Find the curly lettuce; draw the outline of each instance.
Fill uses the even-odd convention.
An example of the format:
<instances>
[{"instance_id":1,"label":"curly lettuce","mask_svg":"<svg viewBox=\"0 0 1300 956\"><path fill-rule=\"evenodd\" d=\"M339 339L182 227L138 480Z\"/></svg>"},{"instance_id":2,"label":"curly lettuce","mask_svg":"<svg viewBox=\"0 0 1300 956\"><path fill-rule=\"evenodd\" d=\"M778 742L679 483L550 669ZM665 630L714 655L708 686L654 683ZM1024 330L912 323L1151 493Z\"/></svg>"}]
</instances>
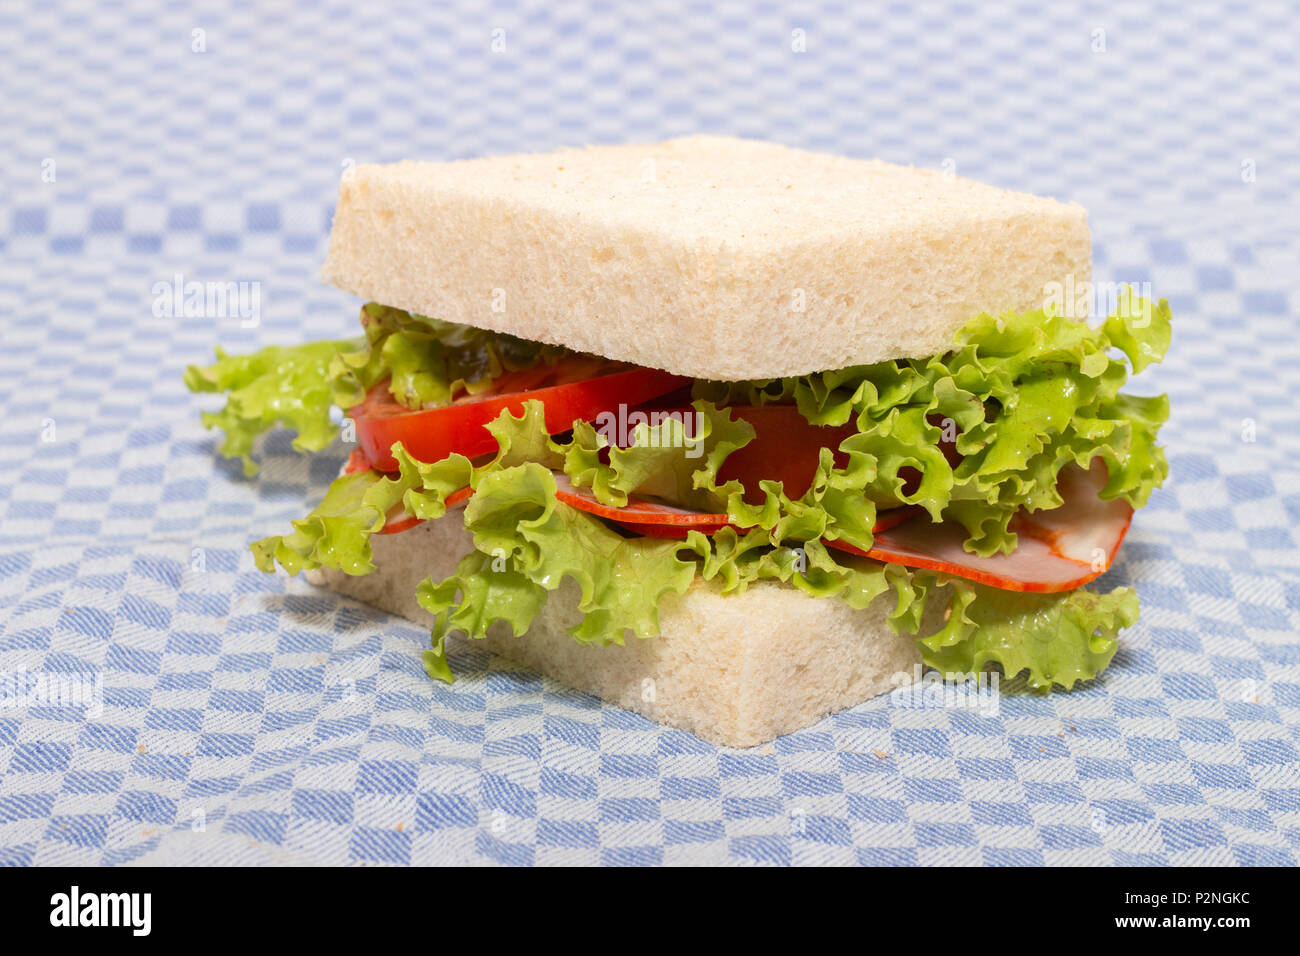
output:
<instances>
[{"instance_id":1,"label":"curly lettuce","mask_svg":"<svg viewBox=\"0 0 1300 956\"><path fill-rule=\"evenodd\" d=\"M1044 693L1056 685L1070 689L1080 682L1094 679L1110 662L1117 649L1116 632L1137 622L1140 601L1132 588L1117 588L1105 595L1084 589L1053 594L1034 594L1004 591L954 578L952 597L946 609L947 623L940 631L919 639L923 661L928 666L947 674L977 673L996 662L1008 678L1023 674L1030 689Z\"/></svg>"},{"instance_id":2,"label":"curly lettuce","mask_svg":"<svg viewBox=\"0 0 1300 956\"><path fill-rule=\"evenodd\" d=\"M601 503L619 507L626 505L629 496L654 497L694 510L718 513L726 511L730 496L744 493L739 481L720 486L717 482L718 471L728 455L751 442L756 434L751 425L706 401L693 403L690 428L680 415L669 415L635 425L628 448L613 447L589 422L574 422L572 439L565 451L564 470L576 488L589 487Z\"/></svg>"},{"instance_id":3,"label":"curly lettuce","mask_svg":"<svg viewBox=\"0 0 1300 956\"><path fill-rule=\"evenodd\" d=\"M219 451L225 456L241 458L245 475L251 477L260 470L250 455L255 441L262 433L280 425L297 431L292 447L300 451L318 451L328 446L339 433L329 414L335 398L328 369L338 353L356 347L356 340L316 341L298 346L269 346L249 355L232 356L217 348L217 362L207 367L189 366L185 372L184 383L193 392L229 393L223 410L201 414L205 428L220 428L225 434Z\"/></svg>"},{"instance_id":4,"label":"curly lettuce","mask_svg":"<svg viewBox=\"0 0 1300 956\"><path fill-rule=\"evenodd\" d=\"M361 402L370 388L387 379L393 399L411 409L448 405L462 396L482 393L502 374L554 361L567 350L417 315L371 303L360 312L365 338L319 341L293 346L270 346L248 355L232 356L217 348L218 362L206 367L189 365L183 381L192 392L229 393L223 410L201 415L206 428L219 428L226 434L219 449L224 456L241 458L245 475L254 476L260 469L250 456L257 437L280 425L297 431L293 446L298 451L318 451L328 446L340 433L330 414L331 405L346 410Z\"/></svg>"},{"instance_id":5,"label":"curly lettuce","mask_svg":"<svg viewBox=\"0 0 1300 956\"><path fill-rule=\"evenodd\" d=\"M366 337L357 349L339 352L331 361L330 374L336 404L345 409L360 403L373 385L388 378L391 396L401 405L413 409L445 406L463 396L483 393L502 373L529 368L541 361L552 362L565 353L565 349L415 314L370 302L362 309L361 320Z\"/></svg>"},{"instance_id":6,"label":"curly lettuce","mask_svg":"<svg viewBox=\"0 0 1300 956\"><path fill-rule=\"evenodd\" d=\"M487 427L498 442L498 453L490 460L475 467L467 457L455 453L433 464L417 461L398 442L391 449L400 469L393 475L370 470L339 476L330 486L322 502L304 518L292 521L292 533L264 538L250 545L259 569L272 573L277 563L292 575L302 571L329 568L360 576L374 570L370 539L392 520L410 518L429 520L444 516L450 495L467 487L475 489L486 475L530 461L558 467L563 453L546 432L543 404L530 400L518 417L505 411Z\"/></svg>"}]
</instances>

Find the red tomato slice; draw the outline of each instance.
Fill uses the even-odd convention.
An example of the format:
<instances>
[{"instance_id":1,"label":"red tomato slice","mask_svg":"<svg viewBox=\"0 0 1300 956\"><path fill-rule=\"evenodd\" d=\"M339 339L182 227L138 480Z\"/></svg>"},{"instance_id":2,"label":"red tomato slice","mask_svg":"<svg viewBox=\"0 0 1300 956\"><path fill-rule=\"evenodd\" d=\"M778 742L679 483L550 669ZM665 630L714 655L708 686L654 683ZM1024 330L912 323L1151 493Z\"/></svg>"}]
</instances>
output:
<instances>
[{"instance_id":1,"label":"red tomato slice","mask_svg":"<svg viewBox=\"0 0 1300 956\"><path fill-rule=\"evenodd\" d=\"M345 465L343 471L343 475L349 475L365 471L371 470L372 466L363 449L357 447L351 452Z\"/></svg>"},{"instance_id":2,"label":"red tomato slice","mask_svg":"<svg viewBox=\"0 0 1300 956\"><path fill-rule=\"evenodd\" d=\"M729 455L719 472L719 483L738 477L747 490L746 502L761 503L764 497L757 483L765 478L784 482L786 494L793 499L802 496L809 488L815 475L821 447L833 448L835 467L844 468L849 457L838 450L841 443L858 432L854 421L838 426L821 426L810 424L794 405L730 406L733 417L746 419L755 429L755 437L750 443ZM912 494L919 483L921 475L915 468L900 469L904 494ZM953 466L961 460L952 444L940 441L938 445Z\"/></svg>"},{"instance_id":3,"label":"red tomato slice","mask_svg":"<svg viewBox=\"0 0 1300 956\"><path fill-rule=\"evenodd\" d=\"M672 391L691 381L687 378L656 370L575 354L555 363L508 373L495 380L490 392L461 398L449 406L413 411L393 401L386 381L374 386L360 405L348 410L357 427L358 442L372 466L386 472L398 468L390 447L400 440L413 458L434 463L456 452L472 458L496 450L496 441L484 427L505 410L519 415L526 400L538 400L544 403L546 426L551 435L569 430L576 420L592 421L603 411L617 411L619 404L634 406Z\"/></svg>"},{"instance_id":4,"label":"red tomato slice","mask_svg":"<svg viewBox=\"0 0 1300 956\"><path fill-rule=\"evenodd\" d=\"M841 426L819 426L810 424L794 406L785 405L731 407L732 418L742 418L753 426L756 434L751 443L729 454L719 472L719 484L738 478L746 489L746 502L759 504L765 499L758 482L765 479L783 482L785 494L792 499L802 496L810 487L816 472L821 447L839 448L840 443L858 431L852 422ZM836 467L845 467L848 458L835 450Z\"/></svg>"}]
</instances>

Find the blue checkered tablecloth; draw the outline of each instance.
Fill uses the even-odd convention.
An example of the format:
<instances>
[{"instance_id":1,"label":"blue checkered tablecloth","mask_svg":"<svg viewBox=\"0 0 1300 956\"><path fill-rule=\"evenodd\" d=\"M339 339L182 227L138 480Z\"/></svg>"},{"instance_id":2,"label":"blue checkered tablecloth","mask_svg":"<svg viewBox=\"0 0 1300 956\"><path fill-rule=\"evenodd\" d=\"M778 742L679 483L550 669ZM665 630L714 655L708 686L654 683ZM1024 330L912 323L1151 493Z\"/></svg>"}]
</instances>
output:
<instances>
[{"instance_id":1,"label":"blue checkered tablecloth","mask_svg":"<svg viewBox=\"0 0 1300 956\"><path fill-rule=\"evenodd\" d=\"M440 4L174 4L122 1L5 5L0 15L0 593L0 721L0 862L18 864L165 862L504 863L1294 864L1300 854L1300 426L1300 78L1295 7L1251 3L1087 4L1047 11L1038 1L800 5L689 2ZM304 459L277 433L262 443L263 473L251 481L219 457L180 375L219 344L233 351L353 331L358 303L317 281L338 175L349 161L463 157L591 142L647 141L695 131L727 132L939 168L1013 188L1076 199L1091 208L1098 280L1146 282L1171 301L1177 324L1172 357L1138 382L1171 393L1170 482L1140 515L1108 584L1135 584L1145 607L1105 679L1068 696L1003 695L997 716L872 701L756 751L723 750L579 695L472 648L452 654L461 679L450 689L428 682L419 663L426 633L361 605L254 569L245 544L302 514L337 472L343 448ZM260 283L260 324L155 315L153 288L173 280ZM92 693L89 706L60 704L50 689L57 679ZM12 694L17 678L46 681L39 699Z\"/></svg>"}]
</instances>

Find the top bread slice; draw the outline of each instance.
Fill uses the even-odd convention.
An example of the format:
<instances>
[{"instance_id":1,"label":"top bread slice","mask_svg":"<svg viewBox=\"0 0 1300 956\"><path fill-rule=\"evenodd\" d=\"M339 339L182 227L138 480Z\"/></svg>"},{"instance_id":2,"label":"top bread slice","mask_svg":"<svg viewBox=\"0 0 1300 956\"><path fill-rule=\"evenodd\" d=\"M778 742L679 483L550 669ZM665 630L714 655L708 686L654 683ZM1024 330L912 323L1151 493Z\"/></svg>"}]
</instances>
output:
<instances>
[{"instance_id":1,"label":"top bread slice","mask_svg":"<svg viewBox=\"0 0 1300 956\"><path fill-rule=\"evenodd\" d=\"M450 162L355 166L343 179L322 277L361 298L439 318L701 378L738 380L796 375L895 358L928 356L947 350L954 332L973 316L1042 307L1049 283L1090 279L1091 242L1083 207L992 187L935 171L813 153L770 143L714 136L695 136L651 145L605 146Z\"/></svg>"}]
</instances>

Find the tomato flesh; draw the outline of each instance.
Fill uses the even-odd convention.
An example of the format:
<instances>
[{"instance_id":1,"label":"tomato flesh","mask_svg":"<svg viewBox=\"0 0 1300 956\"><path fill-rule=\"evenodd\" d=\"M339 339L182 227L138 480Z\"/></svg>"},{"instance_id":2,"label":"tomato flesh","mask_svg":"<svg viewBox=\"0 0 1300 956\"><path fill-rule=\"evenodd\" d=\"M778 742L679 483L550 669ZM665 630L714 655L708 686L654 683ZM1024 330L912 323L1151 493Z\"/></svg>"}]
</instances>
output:
<instances>
[{"instance_id":1,"label":"tomato flesh","mask_svg":"<svg viewBox=\"0 0 1300 956\"><path fill-rule=\"evenodd\" d=\"M719 472L718 480L720 484L737 478L746 489L746 503L761 503L765 496L758 483L765 479L781 482L788 497L796 500L809 489L816 474L821 448L831 447L837 467L844 467L849 459L837 449L841 442L856 433L856 427L851 423L840 426L821 426L810 424L794 406L784 405L738 406L730 409L734 418L742 418L754 427L756 434L750 443L728 455Z\"/></svg>"},{"instance_id":2,"label":"tomato flesh","mask_svg":"<svg viewBox=\"0 0 1300 956\"><path fill-rule=\"evenodd\" d=\"M372 466L363 449L359 448L354 448L348 458L343 470L343 475L348 475L355 474L360 472L372 470Z\"/></svg>"},{"instance_id":3,"label":"tomato flesh","mask_svg":"<svg viewBox=\"0 0 1300 956\"><path fill-rule=\"evenodd\" d=\"M456 452L471 458L496 451L497 441L485 427L504 411L519 415L526 401L540 400L545 408L545 426L551 435L569 430L577 420L592 421L603 412L617 412L619 405L634 406L682 387L691 380L659 370L633 366L585 356L569 356L553 364L507 373L494 381L490 392L466 397L440 408L413 410L398 404L392 397L386 380L373 387L361 404L348 411L356 424L358 443L372 467L385 472L398 469L390 448L399 440L416 460L436 462Z\"/></svg>"}]
</instances>

